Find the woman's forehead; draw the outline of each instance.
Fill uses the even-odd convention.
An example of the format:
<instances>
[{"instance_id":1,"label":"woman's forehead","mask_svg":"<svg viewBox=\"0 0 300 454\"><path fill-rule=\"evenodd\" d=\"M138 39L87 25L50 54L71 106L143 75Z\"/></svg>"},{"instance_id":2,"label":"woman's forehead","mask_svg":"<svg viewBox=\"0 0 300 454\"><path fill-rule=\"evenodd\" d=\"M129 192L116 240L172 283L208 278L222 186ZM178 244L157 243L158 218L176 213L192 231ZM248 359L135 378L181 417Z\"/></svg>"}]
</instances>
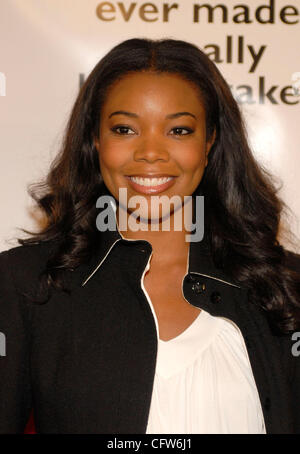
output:
<instances>
[{"instance_id":1,"label":"woman's forehead","mask_svg":"<svg viewBox=\"0 0 300 454\"><path fill-rule=\"evenodd\" d=\"M161 104L167 103L170 107L183 106L189 106L195 109L203 109L203 104L199 89L196 84L183 78L181 75L172 73L136 72L127 74L112 84L107 93L103 107L110 108L114 107L119 108L120 104L126 104L137 105L146 103Z\"/></svg>"}]
</instances>

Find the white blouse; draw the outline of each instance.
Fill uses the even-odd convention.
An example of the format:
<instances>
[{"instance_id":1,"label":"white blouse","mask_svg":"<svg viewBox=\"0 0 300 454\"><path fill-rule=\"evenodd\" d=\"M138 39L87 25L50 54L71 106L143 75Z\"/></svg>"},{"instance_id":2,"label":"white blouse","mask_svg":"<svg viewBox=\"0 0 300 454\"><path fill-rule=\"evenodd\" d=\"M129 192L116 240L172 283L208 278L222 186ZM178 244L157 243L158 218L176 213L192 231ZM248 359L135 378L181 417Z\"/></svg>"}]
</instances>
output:
<instances>
[{"instance_id":1,"label":"white blouse","mask_svg":"<svg viewBox=\"0 0 300 454\"><path fill-rule=\"evenodd\" d=\"M199 311L199 315L187 329L176 337L168 341L164 341L158 338L158 351L151 403L146 434L266 434L262 410L248 354L242 334L234 322L224 318L212 316L203 310ZM141 285L151 308L156 325L157 333L159 332L158 322L152 302L144 286L144 276L150 268L150 259L141 278ZM188 254L186 272L188 273L189 256Z\"/></svg>"},{"instance_id":2,"label":"white blouse","mask_svg":"<svg viewBox=\"0 0 300 454\"><path fill-rule=\"evenodd\" d=\"M168 341L158 340L158 350L155 377L147 429L146 434L266 434L263 415L257 390L243 337L238 327L232 322L224 318L212 316L202 309L198 316L186 330L176 337Z\"/></svg>"}]
</instances>

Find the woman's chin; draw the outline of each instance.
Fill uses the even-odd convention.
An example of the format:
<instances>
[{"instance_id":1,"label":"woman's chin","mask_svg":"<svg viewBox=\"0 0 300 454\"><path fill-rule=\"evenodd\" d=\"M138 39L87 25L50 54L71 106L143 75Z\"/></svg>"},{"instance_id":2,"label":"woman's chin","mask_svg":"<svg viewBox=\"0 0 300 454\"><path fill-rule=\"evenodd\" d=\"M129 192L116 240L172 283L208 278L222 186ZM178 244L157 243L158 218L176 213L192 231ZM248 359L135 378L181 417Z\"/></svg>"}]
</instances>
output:
<instances>
[{"instance_id":1,"label":"woman's chin","mask_svg":"<svg viewBox=\"0 0 300 454\"><path fill-rule=\"evenodd\" d=\"M163 209L161 206L159 210L152 209L149 206L148 209L137 209L133 210L127 209L128 210L120 209L119 212L119 217L122 216L124 217L123 222L126 222L127 217L127 221L128 229L134 231L142 230L143 231L159 231L163 230L165 231L182 230L183 224L183 219L181 206L173 208L169 209Z\"/></svg>"}]
</instances>

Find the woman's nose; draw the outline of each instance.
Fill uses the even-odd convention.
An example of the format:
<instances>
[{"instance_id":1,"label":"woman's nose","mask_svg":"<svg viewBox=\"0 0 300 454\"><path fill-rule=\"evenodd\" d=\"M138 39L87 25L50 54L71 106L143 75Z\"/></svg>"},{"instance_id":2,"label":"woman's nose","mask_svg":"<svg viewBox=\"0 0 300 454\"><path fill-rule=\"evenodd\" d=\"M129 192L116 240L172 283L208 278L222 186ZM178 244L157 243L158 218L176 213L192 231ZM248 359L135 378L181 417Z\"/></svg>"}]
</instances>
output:
<instances>
[{"instance_id":1,"label":"woman's nose","mask_svg":"<svg viewBox=\"0 0 300 454\"><path fill-rule=\"evenodd\" d=\"M156 138L151 137L147 137L149 138L144 138L140 140L140 141L136 146L134 153L134 159L138 161L143 160L150 162L153 162L157 160L169 161L169 152L165 144L160 140Z\"/></svg>"}]
</instances>

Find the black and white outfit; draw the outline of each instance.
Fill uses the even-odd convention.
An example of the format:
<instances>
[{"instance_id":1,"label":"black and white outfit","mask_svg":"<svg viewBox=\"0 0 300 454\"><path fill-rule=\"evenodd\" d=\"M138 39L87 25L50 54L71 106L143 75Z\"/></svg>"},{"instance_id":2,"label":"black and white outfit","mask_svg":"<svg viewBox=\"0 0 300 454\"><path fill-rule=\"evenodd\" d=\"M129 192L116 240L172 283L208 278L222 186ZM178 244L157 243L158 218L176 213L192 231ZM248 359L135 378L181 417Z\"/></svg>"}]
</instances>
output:
<instances>
[{"instance_id":1,"label":"black and white outfit","mask_svg":"<svg viewBox=\"0 0 300 454\"><path fill-rule=\"evenodd\" d=\"M199 309L199 315L189 327L178 336L168 341L159 340L158 323L151 301L143 285L144 276L151 265L152 248L149 242L142 240L125 240L117 229L100 233L92 260L65 274L70 293L54 291L47 304L32 304L36 296L39 275L43 270L48 258L58 245L54 242L14 248L0 254L0 330L6 337L6 356L0 357L0 433L23 433L32 407L37 433L93 433L116 434L169 433L300 433L300 357L293 356L291 350L293 342L291 335L279 336L273 333L264 311L252 303L246 290L214 265L206 239L190 243L186 274L182 283L183 295L188 302ZM299 267L299 256L286 252L286 259L291 267Z\"/></svg>"}]
</instances>

